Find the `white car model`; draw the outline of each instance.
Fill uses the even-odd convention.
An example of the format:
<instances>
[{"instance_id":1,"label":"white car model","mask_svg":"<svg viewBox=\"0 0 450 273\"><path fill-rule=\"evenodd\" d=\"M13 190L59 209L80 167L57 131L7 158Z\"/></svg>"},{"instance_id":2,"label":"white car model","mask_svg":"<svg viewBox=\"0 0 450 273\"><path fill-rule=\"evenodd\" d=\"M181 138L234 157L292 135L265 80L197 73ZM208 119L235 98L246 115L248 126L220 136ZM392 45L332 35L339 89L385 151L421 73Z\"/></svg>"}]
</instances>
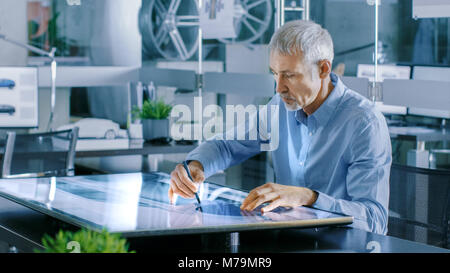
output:
<instances>
[{"instance_id":1,"label":"white car model","mask_svg":"<svg viewBox=\"0 0 450 273\"><path fill-rule=\"evenodd\" d=\"M127 130L121 130L119 124L116 123L110 120L105 119L91 118L84 118L74 123L62 126L57 129L60 130L69 130L75 127L79 127L79 131L78 136L80 138L99 138L114 139L117 137L122 137L127 138Z\"/></svg>"}]
</instances>

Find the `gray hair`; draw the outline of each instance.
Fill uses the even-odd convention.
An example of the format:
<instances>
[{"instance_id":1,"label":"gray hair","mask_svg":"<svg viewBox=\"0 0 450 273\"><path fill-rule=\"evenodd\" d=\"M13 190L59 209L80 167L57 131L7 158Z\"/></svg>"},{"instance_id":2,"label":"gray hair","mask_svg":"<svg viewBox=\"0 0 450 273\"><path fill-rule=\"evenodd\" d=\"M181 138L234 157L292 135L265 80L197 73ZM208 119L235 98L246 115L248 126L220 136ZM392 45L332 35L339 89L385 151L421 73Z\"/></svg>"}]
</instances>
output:
<instances>
[{"instance_id":1,"label":"gray hair","mask_svg":"<svg viewBox=\"0 0 450 273\"><path fill-rule=\"evenodd\" d=\"M333 41L328 31L312 21L298 20L293 21L289 21L276 31L271 40L269 46L270 52L277 52L282 54L291 55L302 52L304 59L308 64L313 66L322 60L327 60L332 63L334 56Z\"/></svg>"}]
</instances>

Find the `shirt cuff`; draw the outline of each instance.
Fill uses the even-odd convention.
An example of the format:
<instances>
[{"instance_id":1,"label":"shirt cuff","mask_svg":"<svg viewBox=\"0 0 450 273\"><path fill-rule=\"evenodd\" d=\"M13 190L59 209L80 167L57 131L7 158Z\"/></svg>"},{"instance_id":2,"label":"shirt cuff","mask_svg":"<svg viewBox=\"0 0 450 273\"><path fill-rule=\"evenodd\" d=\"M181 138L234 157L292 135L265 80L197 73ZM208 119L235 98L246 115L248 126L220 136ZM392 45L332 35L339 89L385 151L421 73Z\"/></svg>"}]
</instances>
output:
<instances>
[{"instance_id":1,"label":"shirt cuff","mask_svg":"<svg viewBox=\"0 0 450 273\"><path fill-rule=\"evenodd\" d=\"M334 198L328 195L318 191L315 191L318 195L316 202L311 206L314 208L315 208L328 211L333 211L334 204L335 200Z\"/></svg>"}]
</instances>

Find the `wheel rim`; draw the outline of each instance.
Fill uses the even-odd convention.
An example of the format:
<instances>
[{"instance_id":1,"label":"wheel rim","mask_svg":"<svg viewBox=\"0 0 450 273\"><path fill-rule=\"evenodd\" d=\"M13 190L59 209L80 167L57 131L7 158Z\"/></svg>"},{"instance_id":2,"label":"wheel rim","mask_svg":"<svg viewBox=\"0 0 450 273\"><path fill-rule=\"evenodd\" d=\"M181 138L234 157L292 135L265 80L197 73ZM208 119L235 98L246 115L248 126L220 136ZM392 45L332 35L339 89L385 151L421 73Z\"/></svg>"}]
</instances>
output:
<instances>
[{"instance_id":1,"label":"wheel rim","mask_svg":"<svg viewBox=\"0 0 450 273\"><path fill-rule=\"evenodd\" d=\"M272 19L273 12L272 5L270 0L235 0L236 6L235 4L234 21L235 29L238 34L237 38L229 39L220 39L218 40L224 43L250 43L261 37L267 30Z\"/></svg>"},{"instance_id":2,"label":"wheel rim","mask_svg":"<svg viewBox=\"0 0 450 273\"><path fill-rule=\"evenodd\" d=\"M108 139L114 139L115 137L115 132L112 130L108 130L105 134L105 138Z\"/></svg>"},{"instance_id":3,"label":"wheel rim","mask_svg":"<svg viewBox=\"0 0 450 273\"><path fill-rule=\"evenodd\" d=\"M172 60L186 60L190 58L197 52L199 43L198 38L199 20L197 0L191 0L187 1L177 0L166 1L158 0L148 0L143 2L140 12L139 21L140 30L143 37L144 52L148 57L162 56L167 59Z\"/></svg>"}]
</instances>

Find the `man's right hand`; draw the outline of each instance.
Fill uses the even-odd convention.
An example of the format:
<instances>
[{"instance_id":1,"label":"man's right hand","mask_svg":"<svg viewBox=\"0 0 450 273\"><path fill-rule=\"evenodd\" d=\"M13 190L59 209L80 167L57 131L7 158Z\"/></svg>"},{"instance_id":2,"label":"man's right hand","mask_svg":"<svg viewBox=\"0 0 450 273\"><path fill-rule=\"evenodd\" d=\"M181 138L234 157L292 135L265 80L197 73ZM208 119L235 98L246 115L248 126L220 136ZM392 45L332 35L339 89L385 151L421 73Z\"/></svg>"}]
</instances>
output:
<instances>
[{"instance_id":1,"label":"man's right hand","mask_svg":"<svg viewBox=\"0 0 450 273\"><path fill-rule=\"evenodd\" d=\"M198 161L194 161L189 162L188 167L192 177L194 181L190 180L186 171L184 168L183 164L178 164L175 168L171 173L171 177L170 186L168 193L170 203L174 204L178 195L184 198L194 198L195 194L198 190L200 184L205 180L204 175L204 170L202 164Z\"/></svg>"}]
</instances>

